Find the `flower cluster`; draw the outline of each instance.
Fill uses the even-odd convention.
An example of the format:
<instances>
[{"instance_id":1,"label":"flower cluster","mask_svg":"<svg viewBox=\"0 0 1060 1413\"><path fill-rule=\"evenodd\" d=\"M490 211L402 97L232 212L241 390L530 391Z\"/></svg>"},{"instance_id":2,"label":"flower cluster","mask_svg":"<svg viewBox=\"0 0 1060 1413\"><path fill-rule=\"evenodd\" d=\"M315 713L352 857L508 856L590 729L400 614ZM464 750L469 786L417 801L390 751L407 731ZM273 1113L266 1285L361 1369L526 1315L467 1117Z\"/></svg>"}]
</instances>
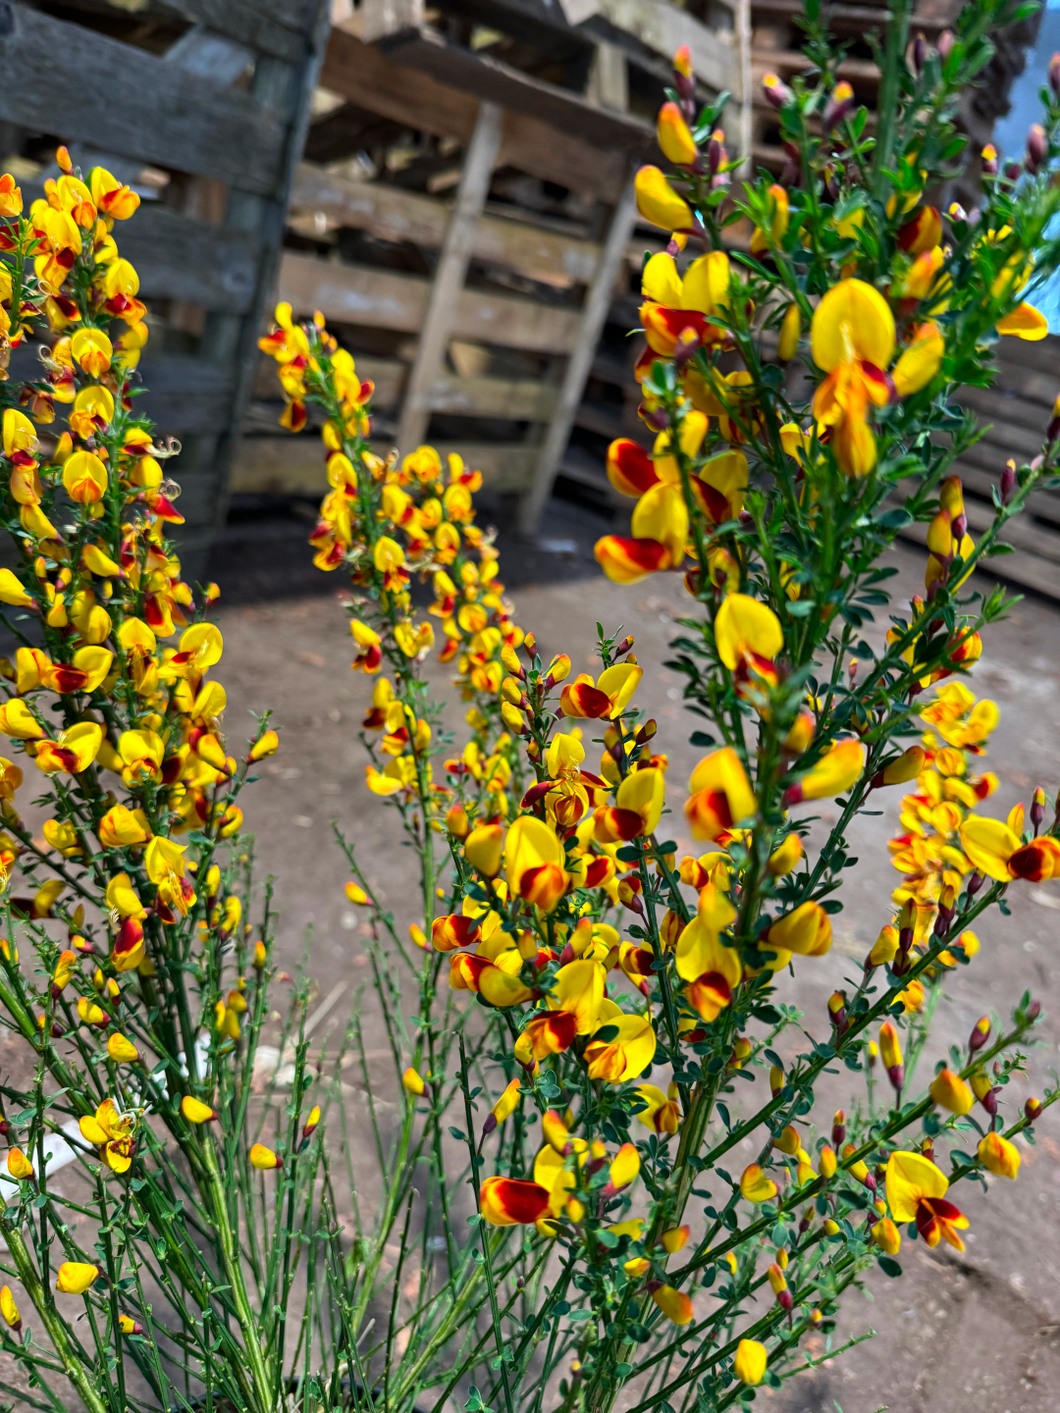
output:
<instances>
[{"instance_id":1,"label":"flower cluster","mask_svg":"<svg viewBox=\"0 0 1060 1413\"><path fill-rule=\"evenodd\" d=\"M269 938L253 941L243 905L249 902L249 865L238 798L254 764L276 751L279 736L261 719L246 744L233 749L221 729L227 694L213 672L223 655L223 635L209 617L218 590L188 585L168 532L183 522L166 465L180 447L159 440L137 405L139 356L149 334L135 268L119 252L115 224L134 215L140 198L100 166L83 176L59 148L60 175L26 213L14 179L0 177L0 294L4 380L0 389L0 501L13 555L0 573L0 616L12 656L0 660L0 889L0 1025L21 1043L28 1061L0 1086L5 1153L4 1272L14 1283L0 1291L4 1349L35 1379L65 1377L92 1413L110 1406L101 1390L131 1362L166 1405L178 1397L159 1369L181 1336L184 1303L238 1330L241 1350L263 1347L238 1253L231 1240L232 1186L258 1168L243 1124L258 1030L264 1020ZM240 1372L223 1375L230 1394L270 1399L270 1369L252 1356ZM55 1171L75 1161L93 1195L91 1212L63 1192ZM91 1355L73 1333L72 1295L96 1331ZM24 1326L28 1306L48 1330L49 1354ZM197 1213L193 1226L181 1218L184 1202ZM219 1297L212 1288L223 1269L227 1285Z\"/></svg>"}]
</instances>

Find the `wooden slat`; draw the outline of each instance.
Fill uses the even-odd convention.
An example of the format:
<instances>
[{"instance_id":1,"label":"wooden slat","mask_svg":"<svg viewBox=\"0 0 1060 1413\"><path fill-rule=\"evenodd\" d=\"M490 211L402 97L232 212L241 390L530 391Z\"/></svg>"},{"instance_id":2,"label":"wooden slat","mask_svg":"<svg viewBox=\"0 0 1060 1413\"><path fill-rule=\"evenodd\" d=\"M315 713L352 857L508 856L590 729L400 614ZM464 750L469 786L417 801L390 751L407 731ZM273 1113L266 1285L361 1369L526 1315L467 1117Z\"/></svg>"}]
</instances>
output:
<instances>
[{"instance_id":1,"label":"wooden slat","mask_svg":"<svg viewBox=\"0 0 1060 1413\"><path fill-rule=\"evenodd\" d=\"M440 247L451 207L446 201L377 182L358 182L335 176L309 163L299 164L289 207L296 213L323 214L330 228L347 227L365 230L376 238L395 243L406 241L432 249ZM591 280L600 250L598 243L566 236L501 217L484 214L477 223L472 250L477 259L497 263L541 282L563 285Z\"/></svg>"},{"instance_id":2,"label":"wooden slat","mask_svg":"<svg viewBox=\"0 0 1060 1413\"><path fill-rule=\"evenodd\" d=\"M212 366L192 358L165 357L153 358L145 355L141 368L143 384L149 391L135 399L135 407L155 420L161 434L181 436L196 434L213 434L226 430L230 424L234 381L232 371Z\"/></svg>"},{"instance_id":3,"label":"wooden slat","mask_svg":"<svg viewBox=\"0 0 1060 1413\"><path fill-rule=\"evenodd\" d=\"M321 495L328 488L323 449L318 437L304 435L297 437L264 436L243 438L236 454L230 487L233 493ZM461 455L467 468L481 470L485 484L496 490L522 490L529 478L537 449L520 444L439 443L434 444L444 460L452 450ZM383 454L390 448L381 441L375 448Z\"/></svg>"},{"instance_id":4,"label":"wooden slat","mask_svg":"<svg viewBox=\"0 0 1060 1413\"><path fill-rule=\"evenodd\" d=\"M219 33L229 36L263 53L290 61L298 60L304 47L304 35L309 16L309 8L305 0L171 0L171 8Z\"/></svg>"},{"instance_id":5,"label":"wooden slat","mask_svg":"<svg viewBox=\"0 0 1060 1413\"><path fill-rule=\"evenodd\" d=\"M241 93L186 72L145 51L14 3L10 6L11 27L0 39L0 118L54 136L83 141L127 157L225 181L242 190L264 194L275 191L280 180L285 131L279 117Z\"/></svg>"},{"instance_id":6,"label":"wooden slat","mask_svg":"<svg viewBox=\"0 0 1060 1413\"><path fill-rule=\"evenodd\" d=\"M407 380L398 436L400 446L415 447L423 441L431 413L431 390L440 373L457 320L458 308L473 250L475 228L486 200L501 137L502 111L493 102L482 102L480 108L435 271L425 316L421 326L415 358Z\"/></svg>"},{"instance_id":7,"label":"wooden slat","mask_svg":"<svg viewBox=\"0 0 1060 1413\"><path fill-rule=\"evenodd\" d=\"M1050 420L1050 410L1040 402L1021 395L1008 395L997 389L983 389L972 387L961 388L957 401L962 405L973 409L992 422L1003 435L1006 426L1013 425L1037 435L1039 442L1044 440L1045 432ZM1055 389L1060 385L1057 380L1049 380L1042 376L1042 382L1051 381Z\"/></svg>"},{"instance_id":8,"label":"wooden slat","mask_svg":"<svg viewBox=\"0 0 1060 1413\"><path fill-rule=\"evenodd\" d=\"M450 41L433 29L423 26L402 30L381 42L380 48L395 61L424 72L440 82L454 84L482 100L493 102L511 111L540 120L561 131L575 131L587 141L604 150L618 150L646 159L655 147L654 127L643 119L598 107L580 94L539 79L485 53L478 53Z\"/></svg>"},{"instance_id":9,"label":"wooden slat","mask_svg":"<svg viewBox=\"0 0 1060 1413\"><path fill-rule=\"evenodd\" d=\"M530 379L507 380L496 378L460 378L443 375L433 386L430 397L432 410L439 412L466 416L498 418L516 421L548 421L555 410L558 389L556 385Z\"/></svg>"},{"instance_id":10,"label":"wooden slat","mask_svg":"<svg viewBox=\"0 0 1060 1413\"><path fill-rule=\"evenodd\" d=\"M188 218L157 202L144 202L135 217L118 232L122 254L133 263L139 275L142 295L148 299L170 298L186 301L212 312L245 314L253 302L259 246L252 235Z\"/></svg>"},{"instance_id":11,"label":"wooden slat","mask_svg":"<svg viewBox=\"0 0 1060 1413\"><path fill-rule=\"evenodd\" d=\"M884 6L879 8L850 4L829 5L827 16L828 28L837 33L861 35L873 28L885 29L890 13ZM771 16L793 19L805 15L803 0L754 0L755 20ZM914 14L910 21L911 32L923 31L927 37L933 36L949 26L952 21L945 16Z\"/></svg>"},{"instance_id":12,"label":"wooden slat","mask_svg":"<svg viewBox=\"0 0 1060 1413\"><path fill-rule=\"evenodd\" d=\"M429 396L432 411L460 416L502 419L519 422L543 422L549 420L555 408L558 386L535 379L510 379L486 377L460 377L444 373L435 383ZM375 387L372 403L374 409L392 409L400 401L409 366L401 361L358 355L355 359L358 376L374 381ZM270 360L264 377L256 386L256 396L271 399L268 403L260 402L253 408L255 427L270 430L277 424L281 408L274 364Z\"/></svg>"},{"instance_id":13,"label":"wooden slat","mask_svg":"<svg viewBox=\"0 0 1060 1413\"><path fill-rule=\"evenodd\" d=\"M429 299L430 282L421 278L323 260L286 251L281 261L278 297L290 302L298 316L320 308L328 320L413 332L421 327ZM578 328L578 310L555 309L526 299L463 290L453 335L478 342L542 352L566 352L572 347Z\"/></svg>"},{"instance_id":14,"label":"wooden slat","mask_svg":"<svg viewBox=\"0 0 1060 1413\"><path fill-rule=\"evenodd\" d=\"M671 60L678 48L686 44L691 52L693 68L698 79L717 91L728 88L738 102L742 96L739 69L729 37L724 31L710 29L693 16L662 0L597 0L597 15L622 34L631 36L667 60Z\"/></svg>"},{"instance_id":15,"label":"wooden slat","mask_svg":"<svg viewBox=\"0 0 1060 1413\"><path fill-rule=\"evenodd\" d=\"M248 312L253 298L259 249L255 236L188 217L157 201L143 201L134 218L120 226L117 233L122 255L133 263L140 280L140 293L145 300L178 299L212 312L239 314ZM28 181L22 185L25 206L44 195L43 184Z\"/></svg>"},{"instance_id":16,"label":"wooden slat","mask_svg":"<svg viewBox=\"0 0 1060 1413\"><path fill-rule=\"evenodd\" d=\"M364 44L344 29L332 28L319 83L368 110L413 128L467 141L472 133L478 105L471 95L388 58L375 47ZM537 118L510 112L506 117L499 162L613 203L617 200L624 181L624 160L620 152L599 150L577 136L560 132Z\"/></svg>"}]
</instances>

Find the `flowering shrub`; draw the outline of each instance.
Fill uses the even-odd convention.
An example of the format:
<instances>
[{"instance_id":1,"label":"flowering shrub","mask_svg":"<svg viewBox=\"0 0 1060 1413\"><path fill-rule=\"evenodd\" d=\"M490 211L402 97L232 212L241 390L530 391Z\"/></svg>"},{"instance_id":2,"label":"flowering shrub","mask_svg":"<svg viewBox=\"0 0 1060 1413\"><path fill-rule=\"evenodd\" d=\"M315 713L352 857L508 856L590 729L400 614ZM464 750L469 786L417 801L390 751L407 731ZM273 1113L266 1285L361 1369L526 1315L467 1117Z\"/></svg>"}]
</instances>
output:
<instances>
[{"instance_id":1,"label":"flowering shrub","mask_svg":"<svg viewBox=\"0 0 1060 1413\"><path fill-rule=\"evenodd\" d=\"M765 79L791 161L782 178L735 185L716 106L695 114L688 54L679 52L657 135L671 172L645 166L636 178L640 212L670 238L643 266L642 416L655 444L615 441L607 459L611 484L635 501L630 535L602 538L595 556L617 583L682 571L690 605L673 648L702 751L682 807L701 856L681 858L667 828L668 760L639 700L643 676L630 639L600 634L601 674L574 676L566 654L545 663L478 561L486 541L470 522L463 465L443 469L430 447L384 459L368 449L370 391L320 321L297 328L284 307L265 346L278 358L292 427L320 407L330 486L313 540L321 567L352 570L355 667L376 676L364 732L369 788L390 797L423 861L417 1007L400 1060L406 1094L394 1179L418 1142L438 1284L474 1270L457 1284L476 1331L441 1347L414 1329L400 1361L388 1354L389 1399L441 1403L458 1390L466 1407L608 1410L619 1395L632 1410L731 1407L806 1365L804 1335L832 1329L842 1293L875 1264L897 1276L903 1242L963 1247L958 1182L1018 1174L1017 1145L1058 1091L1014 1114L998 1105L1040 1008L1025 994L1005 1027L982 1017L962 1050L939 1055L928 1024L949 972L975 962L975 922L1014 885L1060 874L1060 846L1041 793L1002 822L988 812L997 781L979 762L999 713L960 680L984 650L980 631L1004 614L1004 594L969 591L966 581L1033 490L1055 474L1060 406L1033 464L1001 472L992 524L973 542L954 465L978 429L952 399L960 385L988 383L999 337L1043 338L1047 323L1025 297L1060 261L1046 230L1060 199L1046 173L1058 154L1060 58L1024 161L1000 170L991 148L982 154L983 203L940 212L928 198L970 161L953 119L959 94L991 54L987 33L1019 11L982 2L932 49L909 38L901 6L891 20L875 134L835 69L840 57L810 11L807 80ZM862 967L821 1005L829 1028L806 1044L784 975L828 953L849 855L848 828L876 791L906 785L893 859L899 878ZM428 651L439 619L474 736L461 754L448 744L416 667ZM881 555L912 520L927 524L925 591L902 613L891 607ZM403 944L344 840L355 875L347 894L370 910L383 958ZM861 1088L835 1116L820 1116L815 1091L839 1061ZM836 798L840 816L821 849L810 849L808 804ZM433 585L434 603L421 618L404 584L411 575ZM752 231L749 254L724 247L723 233L743 219ZM879 608L892 611L886 641L874 647L864 633ZM378 1241L395 1232L401 1209L390 1196L378 1218ZM936 1067L925 1087L906 1082L920 1058ZM471 1253L460 1231L471 1189ZM728 1168L746 1140L754 1161Z\"/></svg>"},{"instance_id":2,"label":"flowering shrub","mask_svg":"<svg viewBox=\"0 0 1060 1413\"><path fill-rule=\"evenodd\" d=\"M979 762L999 714L962 681L1005 597L969 590L966 580L1034 488L1055 474L1060 408L1033 464L1000 473L993 523L973 542L953 464L976 434L954 391L989 379L995 340L1046 332L1027 295L1060 261L1045 232L1060 200L1046 173L1058 154L1060 58L1020 168L984 153L981 208L940 212L925 197L967 165L953 117L958 95L989 58L988 30L1019 16L1000 0L980 0L934 50L908 40L905 8L892 11L876 131L834 75L839 56L810 12L807 81L765 80L793 162L781 181L733 182L716 106L694 114L688 55L679 52L658 139L673 170L640 172L640 210L670 237L644 267L642 410L653 451L619 440L608 455L612 483L635 501L631 536L602 539L596 557L621 582L682 570L690 604L674 649L702 753L682 805L700 856L679 858L666 821L675 800L631 639L600 633L600 674L575 676L564 654L546 663L504 599L492 537L474 523L478 474L425 448L381 458L369 448L371 390L319 319L298 326L283 305L263 347L277 359L292 431L320 411L330 488L313 541L318 566L350 573L354 665L373 687L363 727L369 790L393 808L418 860L422 917L402 936L346 839L349 899L371 917L377 997L394 1053L396 1108L377 1103L356 1016L346 1038L362 1068L372 1138L342 1161L341 1051L309 1055L305 986L298 987L277 1048L261 1046L272 966L269 890L256 902L237 795L279 740L263 719L237 751L222 735L221 633L206 617L216 592L185 585L166 527L180 522L164 446L136 410L137 360L147 335L135 274L112 236L137 199L105 171L64 172L26 216L13 179L0 178L0 321L10 377L0 390L6 524L16 558L0 575L12 659L0 664L2 902L0 1020L20 1043L0 1085L5 1158L0 1334L15 1398L35 1408L177 1409L541 1410L732 1408L812 1362L800 1346L812 1329L830 1336L843 1293L875 1265L896 1276L904 1243L963 1244L958 1183L1018 1175L1019 1147L1058 1090L1014 1113L1001 1100L1039 1010L1027 994L1005 1026L983 1016L962 1049L939 1055L928 1022L950 972L976 962L976 920L1022 883L1060 876L1060 843L1040 792L1002 822L989 813L996 780ZM879 791L905 785L894 889L863 965L820 1005L828 1027L811 1039L787 994L787 974L829 951L854 818ZM862 632L889 600L881 555L911 520L927 524L925 588L875 647ZM467 740L454 740L422 669L438 638L466 711ZM855 1088L843 1112L821 1115L818 1083L845 1068ZM815 850L804 805L837 798L839 820ZM754 230L748 254L722 248L722 232L745 217ZM362 1146L379 1158L379 1182L357 1191ZM41 344L42 372L20 366L32 339Z\"/></svg>"}]
</instances>

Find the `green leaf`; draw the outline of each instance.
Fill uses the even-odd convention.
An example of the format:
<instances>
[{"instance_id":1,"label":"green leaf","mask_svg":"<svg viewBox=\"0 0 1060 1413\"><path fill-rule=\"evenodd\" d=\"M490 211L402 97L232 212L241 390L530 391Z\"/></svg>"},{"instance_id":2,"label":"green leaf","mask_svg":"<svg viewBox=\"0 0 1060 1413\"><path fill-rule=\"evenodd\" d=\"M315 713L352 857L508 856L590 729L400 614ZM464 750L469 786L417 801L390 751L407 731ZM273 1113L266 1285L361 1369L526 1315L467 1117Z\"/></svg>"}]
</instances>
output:
<instances>
[{"instance_id":1,"label":"green leaf","mask_svg":"<svg viewBox=\"0 0 1060 1413\"><path fill-rule=\"evenodd\" d=\"M887 1276L894 1278L902 1275L902 1268L900 1264L890 1256L885 1255L881 1255L878 1259L877 1263Z\"/></svg>"}]
</instances>

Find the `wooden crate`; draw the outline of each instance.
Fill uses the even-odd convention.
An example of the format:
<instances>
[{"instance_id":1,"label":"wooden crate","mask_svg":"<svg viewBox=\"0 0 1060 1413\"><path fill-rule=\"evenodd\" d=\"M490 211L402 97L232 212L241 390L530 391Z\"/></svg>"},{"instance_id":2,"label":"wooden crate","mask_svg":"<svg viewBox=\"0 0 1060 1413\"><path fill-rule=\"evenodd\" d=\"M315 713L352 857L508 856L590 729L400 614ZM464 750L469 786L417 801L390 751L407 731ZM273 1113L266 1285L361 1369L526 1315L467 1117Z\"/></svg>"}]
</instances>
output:
<instances>
[{"instance_id":1,"label":"wooden crate","mask_svg":"<svg viewBox=\"0 0 1060 1413\"><path fill-rule=\"evenodd\" d=\"M733 134L749 133L747 0L724 0L709 23L660 0L593 0L581 24L565 19L576 7L535 0L455 0L428 19L414 0L368 0L333 28L320 80L335 106L310 128L306 157L295 178L278 290L302 314L319 307L376 387L378 445L409 449L425 438L462 452L496 489L519 497L521 525L532 531L557 474L603 500L611 494L602 465L609 440L638 429L631 340L644 238L632 239L636 218L631 175L643 161L658 160L653 124L677 47L688 43L705 96L724 87L737 90ZM321 453L308 440L270 437L278 389L263 373L232 485L238 492L319 491L325 484ZM359 147L373 149L370 178L359 178L353 155ZM385 166L403 142L416 153L403 170Z\"/></svg>"},{"instance_id":2,"label":"wooden crate","mask_svg":"<svg viewBox=\"0 0 1060 1413\"><path fill-rule=\"evenodd\" d=\"M255 343L265 298L273 284L290 180L304 137L328 23L327 0L182 0L171 6L122 7L85 0L63 0L60 17L14 0L0 11L0 135L29 199L38 195L56 144L64 141L81 166L106 165L144 197L138 214L116 231L122 253L135 263L149 310L150 338L142 362L146 407L164 433L181 438L182 550L188 576L202 575L208 543L225 517L229 466L257 362Z\"/></svg>"}]
</instances>

